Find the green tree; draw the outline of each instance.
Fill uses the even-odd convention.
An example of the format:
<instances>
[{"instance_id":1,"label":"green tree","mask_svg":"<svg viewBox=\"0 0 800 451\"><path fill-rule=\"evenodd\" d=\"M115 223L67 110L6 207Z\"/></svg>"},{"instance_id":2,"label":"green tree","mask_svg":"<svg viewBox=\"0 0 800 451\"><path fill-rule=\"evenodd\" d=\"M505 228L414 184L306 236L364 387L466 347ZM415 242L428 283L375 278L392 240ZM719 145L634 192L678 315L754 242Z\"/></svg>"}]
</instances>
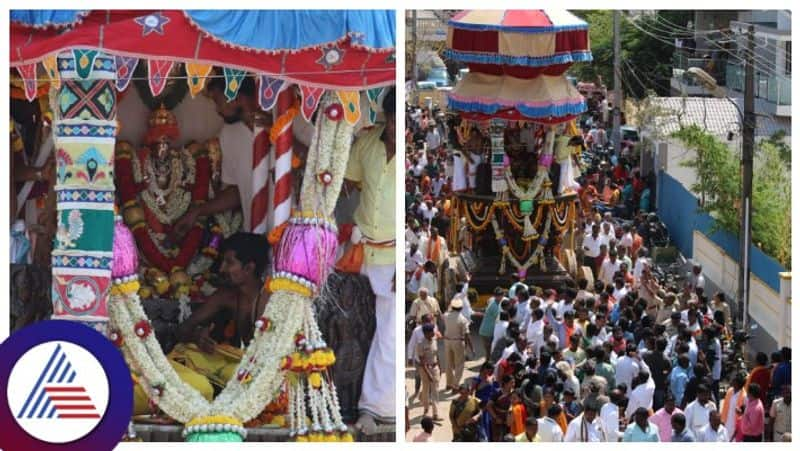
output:
<instances>
[{"instance_id":1,"label":"green tree","mask_svg":"<svg viewBox=\"0 0 800 451\"><path fill-rule=\"evenodd\" d=\"M664 19L679 26L685 26L693 16L693 11L663 10L648 14L642 14L635 17L626 16L620 19L621 45L623 64L621 70L624 95L638 99L645 97L648 90L653 90L658 96L668 96L670 92L670 80L672 73L672 56L675 50L673 43L675 38L686 35L685 31L676 30L672 33L668 33L660 19ZM589 38L594 61L587 63L576 63L569 71L581 81L595 81L600 77L610 89L613 85L613 12L609 10L572 11L589 24ZM635 27L630 21L636 21Z\"/></svg>"},{"instance_id":2,"label":"green tree","mask_svg":"<svg viewBox=\"0 0 800 451\"><path fill-rule=\"evenodd\" d=\"M690 189L700 197L700 210L710 214L715 220L714 230L725 230L738 236L740 225L741 191L740 154L731 149L723 142L698 126L692 125L672 134L689 149L694 151L694 156L681 164L695 169L696 181ZM766 138L758 144L753 181L752 214L752 240L755 245L786 267L791 269L791 171L785 160L786 145Z\"/></svg>"}]
</instances>

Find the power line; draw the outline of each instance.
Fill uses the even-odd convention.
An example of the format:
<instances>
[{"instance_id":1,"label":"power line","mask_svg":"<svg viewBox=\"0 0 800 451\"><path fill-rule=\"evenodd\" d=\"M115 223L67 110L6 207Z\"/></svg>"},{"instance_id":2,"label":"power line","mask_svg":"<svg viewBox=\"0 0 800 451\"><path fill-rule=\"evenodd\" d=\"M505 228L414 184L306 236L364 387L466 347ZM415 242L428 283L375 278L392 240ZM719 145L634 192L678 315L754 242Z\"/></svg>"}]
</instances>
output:
<instances>
[{"instance_id":1,"label":"power line","mask_svg":"<svg viewBox=\"0 0 800 451\"><path fill-rule=\"evenodd\" d=\"M738 61L745 65L745 58L751 56L748 50L744 50L737 42L737 51L745 55L744 57L733 52L729 49L722 47L713 40L708 40L708 42ZM752 57L766 67L760 72L766 72L776 76L781 76L768 68L774 65L774 61L771 61L760 55L752 51ZM644 24L635 23L629 19L630 22L641 31L647 33L652 37L659 40L664 43L677 47L675 44L662 39L665 36L656 35L643 28ZM660 33L672 34L672 30L665 30L655 25L657 24L651 22L648 26ZM663 26L677 26L663 18L655 16L657 22ZM660 20L663 22L658 22Z\"/></svg>"},{"instance_id":2,"label":"power line","mask_svg":"<svg viewBox=\"0 0 800 451\"><path fill-rule=\"evenodd\" d=\"M644 33L661 42L670 46L678 48L676 44L665 39L665 37L657 35L650 31L645 29L639 24L629 17L625 16L627 21L636 28ZM774 61L770 61L760 56L753 53L753 57L764 64L764 70L758 70L760 72L786 79L787 77L768 68L774 65ZM743 58L720 46L712 41L708 41L718 47L718 48L743 64L747 64ZM746 56L750 55L748 52Z\"/></svg>"},{"instance_id":3,"label":"power line","mask_svg":"<svg viewBox=\"0 0 800 451\"><path fill-rule=\"evenodd\" d=\"M663 43L673 47L678 48L676 44L667 40L660 36L656 35L640 26L631 19L626 17L627 20L636 28L655 39ZM789 79L784 75L779 74L773 70L769 69L768 66L774 65L774 62L767 62L764 66L760 68L759 72L767 75L771 75L777 78L782 78L785 80ZM718 48L730 55L730 56L738 61L745 66L746 62L742 58L721 47ZM753 58L758 59L763 62L768 60L761 58Z\"/></svg>"},{"instance_id":4,"label":"power line","mask_svg":"<svg viewBox=\"0 0 800 451\"><path fill-rule=\"evenodd\" d=\"M765 57L755 52L751 52L739 44L738 37L729 30L713 30L719 32L724 36L733 38L737 45L736 52L743 54L741 55L734 53L729 49L724 48L712 39L706 41L718 49L724 52L741 63L746 64L745 58L752 56L752 58L762 64L758 71L764 73L768 73L774 76L786 79L786 76L771 69L771 67L776 65L776 62ZM662 32L671 33L670 27L676 27L687 30L691 29L685 28L671 22L665 18L657 15L654 16L655 22L650 24L652 28ZM777 57L777 43L771 46L768 39L764 38L765 45L756 47L766 50L773 56ZM668 27L667 30L657 27L656 23L664 27ZM770 51L770 46L774 49Z\"/></svg>"},{"instance_id":5,"label":"power line","mask_svg":"<svg viewBox=\"0 0 800 451\"><path fill-rule=\"evenodd\" d=\"M634 69L633 68L631 64L628 60L624 59L623 63L631 73L638 83L642 88L644 93L646 94L648 90L653 90L653 88L648 88L641 80ZM665 85L661 85L662 87ZM651 81L652 83L652 80L648 80ZM658 84L660 83L655 83Z\"/></svg>"}]
</instances>

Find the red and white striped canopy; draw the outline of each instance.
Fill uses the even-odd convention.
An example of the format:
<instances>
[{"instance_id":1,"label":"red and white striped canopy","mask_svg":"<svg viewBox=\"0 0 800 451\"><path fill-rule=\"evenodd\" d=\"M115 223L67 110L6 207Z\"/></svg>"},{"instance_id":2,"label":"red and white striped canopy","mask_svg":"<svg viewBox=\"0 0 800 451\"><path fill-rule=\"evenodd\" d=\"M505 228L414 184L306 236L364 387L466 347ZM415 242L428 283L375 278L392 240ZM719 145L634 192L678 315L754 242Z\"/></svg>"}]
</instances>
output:
<instances>
[{"instance_id":1,"label":"red and white striped canopy","mask_svg":"<svg viewBox=\"0 0 800 451\"><path fill-rule=\"evenodd\" d=\"M592 57L589 49L588 24L567 11L545 9L543 10L466 10L456 14L449 22L447 58L471 64L521 66L540 69L530 72L531 76L538 76L544 68L550 68L547 74L563 73L573 62L590 61Z\"/></svg>"}]
</instances>

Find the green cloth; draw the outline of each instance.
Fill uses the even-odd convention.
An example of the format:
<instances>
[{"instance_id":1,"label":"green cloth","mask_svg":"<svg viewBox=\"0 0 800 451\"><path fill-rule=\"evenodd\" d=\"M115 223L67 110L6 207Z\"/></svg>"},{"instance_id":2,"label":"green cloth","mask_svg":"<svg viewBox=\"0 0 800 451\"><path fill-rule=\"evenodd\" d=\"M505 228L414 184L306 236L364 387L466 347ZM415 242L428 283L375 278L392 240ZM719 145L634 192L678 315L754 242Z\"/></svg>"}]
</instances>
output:
<instances>
[{"instance_id":1,"label":"green cloth","mask_svg":"<svg viewBox=\"0 0 800 451\"><path fill-rule=\"evenodd\" d=\"M610 363L604 362L596 365L596 375L603 377L607 381L609 389L616 387L615 382L616 375L615 374L615 369Z\"/></svg>"},{"instance_id":2,"label":"green cloth","mask_svg":"<svg viewBox=\"0 0 800 451\"><path fill-rule=\"evenodd\" d=\"M495 324L500 311L499 302L497 298L493 297L486 309L479 329L479 334L484 337L492 337L493 335Z\"/></svg>"},{"instance_id":3,"label":"green cloth","mask_svg":"<svg viewBox=\"0 0 800 451\"><path fill-rule=\"evenodd\" d=\"M643 431L635 422L628 425L623 436L623 442L659 442L659 430L657 426L648 422L648 426L646 431Z\"/></svg>"},{"instance_id":4,"label":"green cloth","mask_svg":"<svg viewBox=\"0 0 800 451\"><path fill-rule=\"evenodd\" d=\"M243 441L240 435L234 432L209 432L205 433L193 433L186 437L186 442L243 442Z\"/></svg>"},{"instance_id":5,"label":"green cloth","mask_svg":"<svg viewBox=\"0 0 800 451\"><path fill-rule=\"evenodd\" d=\"M79 250L83 252L112 252L113 246L114 210L68 209L58 211L59 232L56 236L55 247L59 250Z\"/></svg>"}]
</instances>

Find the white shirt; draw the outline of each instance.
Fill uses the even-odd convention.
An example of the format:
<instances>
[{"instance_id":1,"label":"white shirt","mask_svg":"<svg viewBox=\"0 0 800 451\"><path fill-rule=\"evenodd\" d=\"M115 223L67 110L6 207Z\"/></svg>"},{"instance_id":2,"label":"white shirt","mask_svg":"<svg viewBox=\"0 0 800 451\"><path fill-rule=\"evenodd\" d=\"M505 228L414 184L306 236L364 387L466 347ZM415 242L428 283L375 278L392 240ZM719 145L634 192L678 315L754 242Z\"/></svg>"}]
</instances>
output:
<instances>
[{"instance_id":1,"label":"white shirt","mask_svg":"<svg viewBox=\"0 0 800 451\"><path fill-rule=\"evenodd\" d=\"M620 300L627 295L629 291L627 287L623 285L624 286L620 289L615 288L614 292L613 293L614 298L618 301Z\"/></svg>"},{"instance_id":2,"label":"white shirt","mask_svg":"<svg viewBox=\"0 0 800 451\"><path fill-rule=\"evenodd\" d=\"M433 295L438 292L438 288L437 283L435 276L431 273L427 272L423 272L420 278L419 283L419 288L426 288L429 294Z\"/></svg>"},{"instance_id":3,"label":"white shirt","mask_svg":"<svg viewBox=\"0 0 800 451\"><path fill-rule=\"evenodd\" d=\"M622 247L631 248L633 243L633 240L632 233L629 232L624 234L623 235L620 240L619 245Z\"/></svg>"},{"instance_id":4,"label":"white shirt","mask_svg":"<svg viewBox=\"0 0 800 451\"><path fill-rule=\"evenodd\" d=\"M630 394L625 414L628 419L632 417L638 407L643 407L647 409L652 409L653 399L655 388L654 380L650 377L646 383L638 385Z\"/></svg>"},{"instance_id":5,"label":"white shirt","mask_svg":"<svg viewBox=\"0 0 800 451\"><path fill-rule=\"evenodd\" d=\"M562 442L564 438L563 432L556 421L549 417L545 417L537 420L539 425L538 428L538 433L541 442Z\"/></svg>"},{"instance_id":6,"label":"white shirt","mask_svg":"<svg viewBox=\"0 0 800 451\"><path fill-rule=\"evenodd\" d=\"M426 203L422 203L419 208L419 212L423 217L426 221L430 222L439 210L434 206L428 207Z\"/></svg>"},{"instance_id":7,"label":"white shirt","mask_svg":"<svg viewBox=\"0 0 800 451\"><path fill-rule=\"evenodd\" d=\"M411 229L407 227L405 230L405 234L406 246L408 246L411 244L415 244L419 245L419 239L415 232Z\"/></svg>"},{"instance_id":8,"label":"white shirt","mask_svg":"<svg viewBox=\"0 0 800 451\"><path fill-rule=\"evenodd\" d=\"M438 128L435 127L433 130L429 130L426 135L426 139L427 149L432 150L438 148L441 144L441 137L439 133Z\"/></svg>"},{"instance_id":9,"label":"white shirt","mask_svg":"<svg viewBox=\"0 0 800 451\"><path fill-rule=\"evenodd\" d=\"M600 410L599 417L602 423L608 442L617 442L621 438L621 434L619 430L619 407L611 402L607 402Z\"/></svg>"},{"instance_id":10,"label":"white shirt","mask_svg":"<svg viewBox=\"0 0 800 451\"><path fill-rule=\"evenodd\" d=\"M510 321L504 321L498 320L494 327L493 338L491 349L493 350L495 346L500 338L504 337Z\"/></svg>"},{"instance_id":11,"label":"white shirt","mask_svg":"<svg viewBox=\"0 0 800 451\"><path fill-rule=\"evenodd\" d=\"M560 300L556 305L556 309L557 315L563 318L564 313L570 311L574 312L574 303L570 302L569 304L564 301L566 300Z\"/></svg>"},{"instance_id":12,"label":"white shirt","mask_svg":"<svg viewBox=\"0 0 800 451\"><path fill-rule=\"evenodd\" d=\"M722 363L721 362L722 354L721 345L718 338L715 338L713 344L713 349L715 354L715 358L714 362L712 366L712 379L716 381L720 380L721 378Z\"/></svg>"},{"instance_id":13,"label":"white shirt","mask_svg":"<svg viewBox=\"0 0 800 451\"><path fill-rule=\"evenodd\" d=\"M600 255L600 245L603 244L602 239L599 235L596 239L590 234L586 234L584 237L582 246L585 248L585 256L595 258Z\"/></svg>"},{"instance_id":14,"label":"white shirt","mask_svg":"<svg viewBox=\"0 0 800 451\"><path fill-rule=\"evenodd\" d=\"M461 292L455 294L452 299L461 299L463 306L460 313L470 324L472 321L472 317L473 311L471 308L471 304L468 297L468 293L469 283L464 283L463 287Z\"/></svg>"},{"instance_id":15,"label":"white shirt","mask_svg":"<svg viewBox=\"0 0 800 451\"><path fill-rule=\"evenodd\" d=\"M535 358L538 358L539 350L543 344L543 337L544 319L531 322L526 331L526 336L528 343L530 343L533 349L533 354Z\"/></svg>"},{"instance_id":16,"label":"white shirt","mask_svg":"<svg viewBox=\"0 0 800 451\"><path fill-rule=\"evenodd\" d=\"M253 194L253 168L252 168L254 132L241 121L232 124L224 124L220 132L219 140L222 151L221 174L221 179L224 184L237 186L243 215L242 231L251 232L251 205Z\"/></svg>"},{"instance_id":17,"label":"white shirt","mask_svg":"<svg viewBox=\"0 0 800 451\"><path fill-rule=\"evenodd\" d=\"M606 434L599 418L595 418L593 422L589 423L584 421L584 416L581 414L570 422L568 426L566 435L564 439L565 442L602 442L606 441Z\"/></svg>"},{"instance_id":18,"label":"white shirt","mask_svg":"<svg viewBox=\"0 0 800 451\"><path fill-rule=\"evenodd\" d=\"M721 418L721 421L724 421L726 429L730 431L735 431L736 415L736 408L738 401L740 395L741 397L743 390L737 391L739 392L734 392L731 398L730 405L728 408L728 413L727 418Z\"/></svg>"},{"instance_id":19,"label":"white shirt","mask_svg":"<svg viewBox=\"0 0 800 451\"><path fill-rule=\"evenodd\" d=\"M410 249L406 251L405 262L405 268L406 272L412 272L416 270L419 266L423 265L424 261L422 254L418 248L412 256Z\"/></svg>"},{"instance_id":20,"label":"white shirt","mask_svg":"<svg viewBox=\"0 0 800 451\"><path fill-rule=\"evenodd\" d=\"M453 191L465 191L468 187L468 174L466 161L460 152L453 152Z\"/></svg>"},{"instance_id":21,"label":"white shirt","mask_svg":"<svg viewBox=\"0 0 800 451\"><path fill-rule=\"evenodd\" d=\"M714 431L709 424L709 425L702 427L696 435L696 440L699 442L729 442L729 436L725 425L720 424L717 430L718 431Z\"/></svg>"},{"instance_id":22,"label":"white shirt","mask_svg":"<svg viewBox=\"0 0 800 451\"><path fill-rule=\"evenodd\" d=\"M522 303L518 303L516 307L517 307L516 315L514 320L520 327L520 331L525 331L531 318L530 301Z\"/></svg>"},{"instance_id":23,"label":"white shirt","mask_svg":"<svg viewBox=\"0 0 800 451\"><path fill-rule=\"evenodd\" d=\"M647 258L643 257L638 257L634 265L633 274L635 284L638 286L640 279L641 279L643 270L646 263L649 263Z\"/></svg>"},{"instance_id":24,"label":"white shirt","mask_svg":"<svg viewBox=\"0 0 800 451\"><path fill-rule=\"evenodd\" d=\"M434 195L438 197L446 181L444 178L438 177L432 181L432 191Z\"/></svg>"},{"instance_id":25,"label":"white shirt","mask_svg":"<svg viewBox=\"0 0 800 451\"><path fill-rule=\"evenodd\" d=\"M610 258L606 258L603 262L600 269L599 275L599 279L606 285L613 284L614 279L614 275L619 269L621 262L618 258L613 263Z\"/></svg>"},{"instance_id":26,"label":"white shirt","mask_svg":"<svg viewBox=\"0 0 800 451\"><path fill-rule=\"evenodd\" d=\"M684 412L687 426L692 430L696 437L698 436L702 427L709 424L709 411L716 410L716 406L714 402L709 400L704 407L696 399L688 404Z\"/></svg>"},{"instance_id":27,"label":"white shirt","mask_svg":"<svg viewBox=\"0 0 800 451\"><path fill-rule=\"evenodd\" d=\"M412 333L407 346L406 355L407 360L412 360L415 364L418 363L417 350L417 346L424 338L424 334L422 331L422 324L415 327Z\"/></svg>"},{"instance_id":28,"label":"white shirt","mask_svg":"<svg viewBox=\"0 0 800 451\"><path fill-rule=\"evenodd\" d=\"M616 371L615 380L617 384L625 383L628 388L628 393L631 394L631 386L633 378L637 375L642 367L642 362L638 362L627 355L624 355L618 359L616 363Z\"/></svg>"}]
</instances>

